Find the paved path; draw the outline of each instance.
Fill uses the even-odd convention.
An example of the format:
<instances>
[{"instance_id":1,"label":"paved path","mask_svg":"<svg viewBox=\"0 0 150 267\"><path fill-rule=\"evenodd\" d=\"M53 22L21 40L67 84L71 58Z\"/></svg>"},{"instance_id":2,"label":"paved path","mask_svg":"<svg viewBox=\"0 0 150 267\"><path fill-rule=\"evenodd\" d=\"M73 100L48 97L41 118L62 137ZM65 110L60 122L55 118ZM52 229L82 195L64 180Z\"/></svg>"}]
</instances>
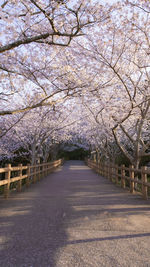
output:
<instances>
[{"instance_id":1,"label":"paved path","mask_svg":"<svg viewBox=\"0 0 150 267\"><path fill-rule=\"evenodd\" d=\"M150 267L150 201L145 201L138 195L132 195L110 183L107 179L99 176L87 167L80 161L70 161L53 173L36 184L20 193L12 194L9 200L0 200L0 267L89 267L112 267L130 267L141 266Z\"/></svg>"}]
</instances>

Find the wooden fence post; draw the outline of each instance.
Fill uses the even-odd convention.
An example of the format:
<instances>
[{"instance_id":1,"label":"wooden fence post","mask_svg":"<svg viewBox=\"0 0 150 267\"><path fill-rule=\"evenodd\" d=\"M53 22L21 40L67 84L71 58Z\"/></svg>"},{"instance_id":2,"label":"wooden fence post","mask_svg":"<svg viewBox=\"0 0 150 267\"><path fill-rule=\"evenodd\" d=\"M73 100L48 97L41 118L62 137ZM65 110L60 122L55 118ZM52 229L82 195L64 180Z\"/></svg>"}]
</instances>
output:
<instances>
[{"instance_id":1,"label":"wooden fence post","mask_svg":"<svg viewBox=\"0 0 150 267\"><path fill-rule=\"evenodd\" d=\"M106 162L106 178L108 178L108 162Z\"/></svg>"},{"instance_id":2,"label":"wooden fence post","mask_svg":"<svg viewBox=\"0 0 150 267\"><path fill-rule=\"evenodd\" d=\"M115 168L115 177L116 175L115 179L117 185L118 183L118 165L116 163Z\"/></svg>"},{"instance_id":3,"label":"wooden fence post","mask_svg":"<svg viewBox=\"0 0 150 267\"><path fill-rule=\"evenodd\" d=\"M130 181L130 193L134 193L134 169L133 171L134 167L133 165L130 165L129 169Z\"/></svg>"},{"instance_id":4,"label":"wooden fence post","mask_svg":"<svg viewBox=\"0 0 150 267\"><path fill-rule=\"evenodd\" d=\"M108 180L110 180L110 162L108 162Z\"/></svg>"},{"instance_id":5,"label":"wooden fence post","mask_svg":"<svg viewBox=\"0 0 150 267\"><path fill-rule=\"evenodd\" d=\"M96 173L98 173L98 161L96 164Z\"/></svg>"},{"instance_id":6,"label":"wooden fence post","mask_svg":"<svg viewBox=\"0 0 150 267\"><path fill-rule=\"evenodd\" d=\"M109 174L108 178L111 182L111 162L109 160Z\"/></svg>"},{"instance_id":7,"label":"wooden fence post","mask_svg":"<svg viewBox=\"0 0 150 267\"><path fill-rule=\"evenodd\" d=\"M112 181L112 175L113 177L112 172L112 162L110 162L110 181Z\"/></svg>"},{"instance_id":8,"label":"wooden fence post","mask_svg":"<svg viewBox=\"0 0 150 267\"><path fill-rule=\"evenodd\" d=\"M48 164L46 162L46 177L48 174Z\"/></svg>"},{"instance_id":9,"label":"wooden fence post","mask_svg":"<svg viewBox=\"0 0 150 267\"><path fill-rule=\"evenodd\" d=\"M103 167L103 175L105 178L105 162L104 160Z\"/></svg>"},{"instance_id":10,"label":"wooden fence post","mask_svg":"<svg viewBox=\"0 0 150 267\"><path fill-rule=\"evenodd\" d=\"M100 160L99 167L99 174L102 175L102 162Z\"/></svg>"},{"instance_id":11,"label":"wooden fence post","mask_svg":"<svg viewBox=\"0 0 150 267\"><path fill-rule=\"evenodd\" d=\"M47 176L46 175L46 166L44 162L43 169L43 177Z\"/></svg>"},{"instance_id":12,"label":"wooden fence post","mask_svg":"<svg viewBox=\"0 0 150 267\"><path fill-rule=\"evenodd\" d=\"M107 179L109 179L110 174L109 161L107 164Z\"/></svg>"},{"instance_id":13,"label":"wooden fence post","mask_svg":"<svg viewBox=\"0 0 150 267\"><path fill-rule=\"evenodd\" d=\"M114 164L112 162L112 177L111 181L113 182L114 178Z\"/></svg>"},{"instance_id":14,"label":"wooden fence post","mask_svg":"<svg viewBox=\"0 0 150 267\"><path fill-rule=\"evenodd\" d=\"M101 162L99 160L98 169L98 173L101 174Z\"/></svg>"},{"instance_id":15,"label":"wooden fence post","mask_svg":"<svg viewBox=\"0 0 150 267\"><path fill-rule=\"evenodd\" d=\"M46 175L46 166L44 162L43 169L43 177L47 176Z\"/></svg>"},{"instance_id":16,"label":"wooden fence post","mask_svg":"<svg viewBox=\"0 0 150 267\"><path fill-rule=\"evenodd\" d=\"M20 180L18 181L17 182L17 191L20 192L22 187L22 178L21 180L22 176L22 164L19 164L18 166L20 169L18 173L19 173Z\"/></svg>"},{"instance_id":17,"label":"wooden fence post","mask_svg":"<svg viewBox=\"0 0 150 267\"><path fill-rule=\"evenodd\" d=\"M43 165L41 165L40 169L40 173L42 179L43 177Z\"/></svg>"},{"instance_id":18,"label":"wooden fence post","mask_svg":"<svg viewBox=\"0 0 150 267\"><path fill-rule=\"evenodd\" d=\"M41 170L41 178L45 177L44 176L44 167L42 163Z\"/></svg>"},{"instance_id":19,"label":"wooden fence post","mask_svg":"<svg viewBox=\"0 0 150 267\"><path fill-rule=\"evenodd\" d=\"M44 162L43 169L43 177L47 176L46 175L46 166Z\"/></svg>"},{"instance_id":20,"label":"wooden fence post","mask_svg":"<svg viewBox=\"0 0 150 267\"><path fill-rule=\"evenodd\" d=\"M125 166L123 163L121 166L121 187L124 188L125 188L126 184L125 186L125 168L124 170Z\"/></svg>"},{"instance_id":21,"label":"wooden fence post","mask_svg":"<svg viewBox=\"0 0 150 267\"><path fill-rule=\"evenodd\" d=\"M53 172L53 169L50 162L49 165L49 169L50 167L49 172L49 173Z\"/></svg>"},{"instance_id":22,"label":"wooden fence post","mask_svg":"<svg viewBox=\"0 0 150 267\"><path fill-rule=\"evenodd\" d=\"M40 181L40 164L38 164L38 168L37 166L38 171L37 178L38 176L38 181Z\"/></svg>"},{"instance_id":23,"label":"wooden fence post","mask_svg":"<svg viewBox=\"0 0 150 267\"><path fill-rule=\"evenodd\" d=\"M108 177L106 178L110 179L110 163L109 161L107 166L108 170Z\"/></svg>"},{"instance_id":24,"label":"wooden fence post","mask_svg":"<svg viewBox=\"0 0 150 267\"><path fill-rule=\"evenodd\" d=\"M102 172L103 164L101 161L100 166L100 174L102 177Z\"/></svg>"},{"instance_id":25,"label":"wooden fence post","mask_svg":"<svg viewBox=\"0 0 150 267\"><path fill-rule=\"evenodd\" d=\"M11 170L11 164L8 164L4 166L9 170L6 172L5 173L5 179L9 181L8 182L4 187L4 197L7 198L9 197L10 184Z\"/></svg>"},{"instance_id":26,"label":"wooden fence post","mask_svg":"<svg viewBox=\"0 0 150 267\"><path fill-rule=\"evenodd\" d=\"M145 166L141 168L141 174L142 178L141 176L142 180L142 192L143 198L147 200L148 198L147 184L146 186L145 183L147 183L147 174L145 172L147 169L147 167Z\"/></svg>"},{"instance_id":27,"label":"wooden fence post","mask_svg":"<svg viewBox=\"0 0 150 267\"><path fill-rule=\"evenodd\" d=\"M104 162L104 171L103 176L106 177L106 162Z\"/></svg>"},{"instance_id":28,"label":"wooden fence post","mask_svg":"<svg viewBox=\"0 0 150 267\"><path fill-rule=\"evenodd\" d=\"M26 186L29 187L30 183L30 164L27 164L27 175L26 182Z\"/></svg>"},{"instance_id":29,"label":"wooden fence post","mask_svg":"<svg viewBox=\"0 0 150 267\"><path fill-rule=\"evenodd\" d=\"M41 163L40 170L40 179L43 178L43 165Z\"/></svg>"},{"instance_id":30,"label":"wooden fence post","mask_svg":"<svg viewBox=\"0 0 150 267\"><path fill-rule=\"evenodd\" d=\"M49 164L47 162L46 169L46 175L50 174L49 173L49 169L47 168L49 168Z\"/></svg>"},{"instance_id":31,"label":"wooden fence post","mask_svg":"<svg viewBox=\"0 0 150 267\"><path fill-rule=\"evenodd\" d=\"M114 180L114 171L115 171L114 167L114 163L112 163L112 183Z\"/></svg>"},{"instance_id":32,"label":"wooden fence post","mask_svg":"<svg viewBox=\"0 0 150 267\"><path fill-rule=\"evenodd\" d=\"M37 179L36 175L37 169L36 164L33 168L33 183L36 183Z\"/></svg>"},{"instance_id":33,"label":"wooden fence post","mask_svg":"<svg viewBox=\"0 0 150 267\"><path fill-rule=\"evenodd\" d=\"M96 161L95 166L96 174L98 171L98 163Z\"/></svg>"}]
</instances>

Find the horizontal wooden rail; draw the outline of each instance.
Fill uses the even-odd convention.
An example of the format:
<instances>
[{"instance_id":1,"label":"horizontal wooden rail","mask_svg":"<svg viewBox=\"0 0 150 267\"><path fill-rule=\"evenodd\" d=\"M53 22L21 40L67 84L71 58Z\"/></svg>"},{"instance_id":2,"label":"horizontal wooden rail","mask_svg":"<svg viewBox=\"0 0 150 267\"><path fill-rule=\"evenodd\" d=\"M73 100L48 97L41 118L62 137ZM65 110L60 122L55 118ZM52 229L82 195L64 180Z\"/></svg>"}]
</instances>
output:
<instances>
[{"instance_id":1,"label":"horizontal wooden rail","mask_svg":"<svg viewBox=\"0 0 150 267\"><path fill-rule=\"evenodd\" d=\"M144 199L148 199L148 197L150 190L150 170L147 169L147 167L142 167L139 169L134 168L134 166L130 165L132 166L127 167L124 165L119 166L115 164L102 162L96 162L89 159L86 159L86 164L91 168L101 175L108 178L111 181L121 185L122 188L128 187L130 188L130 192L133 193L136 191L140 191L142 194Z\"/></svg>"},{"instance_id":2,"label":"horizontal wooden rail","mask_svg":"<svg viewBox=\"0 0 150 267\"><path fill-rule=\"evenodd\" d=\"M0 168L0 173L4 173L10 170L13 171L19 171L20 169L20 167L16 166L18 167L13 167L10 165L9 169L8 167L2 168ZM29 166L22 166L22 170L26 170L28 167Z\"/></svg>"},{"instance_id":3,"label":"horizontal wooden rail","mask_svg":"<svg viewBox=\"0 0 150 267\"><path fill-rule=\"evenodd\" d=\"M20 165L16 167L12 167L11 164L7 164L4 168L0 168L0 172L1 174L4 173L5 177L3 180L0 180L0 188L4 186L4 190L3 190L5 199L6 198L8 198L11 188L11 184L16 183L16 185L17 191L21 191L22 185L22 180L25 180L25 183L27 187L32 183L34 183L39 180L43 177L47 175L59 166L63 164L63 159L60 159L55 161L41 164L34 165L30 165L24 166L22 164L18 164Z\"/></svg>"}]
</instances>

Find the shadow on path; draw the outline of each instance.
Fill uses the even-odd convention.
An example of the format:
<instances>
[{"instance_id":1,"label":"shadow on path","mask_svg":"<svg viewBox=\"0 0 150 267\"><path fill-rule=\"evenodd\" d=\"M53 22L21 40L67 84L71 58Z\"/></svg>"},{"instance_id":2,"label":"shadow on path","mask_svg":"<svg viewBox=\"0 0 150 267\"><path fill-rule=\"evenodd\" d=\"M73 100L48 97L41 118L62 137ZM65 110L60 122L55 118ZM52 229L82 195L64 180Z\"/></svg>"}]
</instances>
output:
<instances>
[{"instance_id":1,"label":"shadow on path","mask_svg":"<svg viewBox=\"0 0 150 267\"><path fill-rule=\"evenodd\" d=\"M136 238L141 237L149 237L150 235L150 233L143 233L141 234L133 234L114 236L102 238L85 239L70 241L67 242L68 245L76 244L85 243L89 243L99 241L113 240L122 239Z\"/></svg>"}]
</instances>

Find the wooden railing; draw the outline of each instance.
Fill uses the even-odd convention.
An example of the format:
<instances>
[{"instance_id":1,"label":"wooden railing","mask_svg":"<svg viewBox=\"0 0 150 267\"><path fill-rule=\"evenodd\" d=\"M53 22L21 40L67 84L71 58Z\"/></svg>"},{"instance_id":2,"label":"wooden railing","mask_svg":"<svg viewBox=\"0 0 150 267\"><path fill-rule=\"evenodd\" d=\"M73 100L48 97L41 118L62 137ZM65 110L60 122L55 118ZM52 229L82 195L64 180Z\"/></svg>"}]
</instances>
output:
<instances>
[{"instance_id":1,"label":"wooden railing","mask_svg":"<svg viewBox=\"0 0 150 267\"><path fill-rule=\"evenodd\" d=\"M42 178L47 175L63 163L63 159L60 159L55 161L41 164L34 165L30 166L32 165L22 166L24 165L20 164L16 167L12 167L11 164L7 164L4 168L0 168L0 174L4 173L4 177L5 176L3 180L0 180L0 188L3 193L5 198L8 198L12 185L18 190L16 191L21 191L23 180L25 185L26 184L27 188L31 183L34 183ZM2 188L3 186L3 190Z\"/></svg>"},{"instance_id":2,"label":"wooden railing","mask_svg":"<svg viewBox=\"0 0 150 267\"><path fill-rule=\"evenodd\" d=\"M136 191L138 191L142 193L144 199L148 199L148 197L150 194L150 170L147 169L147 167L142 167L139 169L135 169L132 165L128 167L124 165L119 166L115 164L109 163L100 162L98 163L93 161L89 159L86 159L86 163L89 167L93 169L102 176L107 177L109 180L118 184L123 188L129 187L130 188L130 192L133 193Z\"/></svg>"}]
</instances>

